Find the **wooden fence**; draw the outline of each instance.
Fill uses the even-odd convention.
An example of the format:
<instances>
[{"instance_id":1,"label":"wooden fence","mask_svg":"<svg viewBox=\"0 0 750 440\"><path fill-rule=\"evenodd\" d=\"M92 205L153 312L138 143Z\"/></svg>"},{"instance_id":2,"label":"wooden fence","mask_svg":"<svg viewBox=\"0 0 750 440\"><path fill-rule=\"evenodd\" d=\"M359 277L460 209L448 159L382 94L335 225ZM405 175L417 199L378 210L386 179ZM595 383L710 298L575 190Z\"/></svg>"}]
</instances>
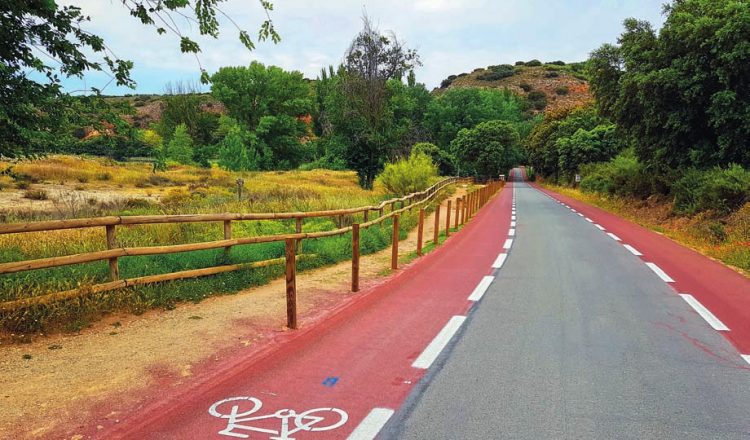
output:
<instances>
[{"instance_id":1,"label":"wooden fence","mask_svg":"<svg viewBox=\"0 0 750 440\"><path fill-rule=\"evenodd\" d=\"M301 240L342 235L352 231L352 291L359 290L359 235L362 230L393 217L392 268L398 268L398 218L403 211L420 207L417 254L422 255L423 237L424 205L433 200L440 191L460 179L454 177L444 179L423 191L384 201L378 205L326 211L273 213L236 213L176 215L115 216L0 225L0 234L23 233L99 227L105 228L107 250L16 262L0 263L0 275L5 274L107 260L109 264L110 282L60 292L9 301L0 303L0 313L106 291L147 284L212 275L248 268L255 268L285 263L286 267L287 315L289 328L297 328L296 315L296 262L302 255L298 255ZM118 260L122 257L165 254L223 248L228 252L234 246L285 241L285 257L250 263L226 265L120 280ZM122 248L116 246L118 226L175 223L195 223L200 222L223 222L224 240L175 245ZM295 233L267 236L232 238L232 222L280 219L295 220ZM455 227L468 221L502 186L502 182L492 182L455 200ZM362 222L332 230L306 233L301 232L305 218L327 217L337 218L341 227L343 217L362 213ZM433 241L437 246L440 228L438 204ZM450 233L450 203L446 224L446 236ZM376 211L377 217L371 220L368 215Z\"/></svg>"}]
</instances>

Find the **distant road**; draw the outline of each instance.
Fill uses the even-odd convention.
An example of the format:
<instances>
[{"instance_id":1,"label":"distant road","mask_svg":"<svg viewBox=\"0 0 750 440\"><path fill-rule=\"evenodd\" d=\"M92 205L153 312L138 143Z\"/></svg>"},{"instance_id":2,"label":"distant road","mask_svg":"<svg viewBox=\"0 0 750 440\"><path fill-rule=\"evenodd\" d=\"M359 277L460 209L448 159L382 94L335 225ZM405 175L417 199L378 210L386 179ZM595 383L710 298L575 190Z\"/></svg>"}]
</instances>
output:
<instances>
[{"instance_id":1,"label":"distant road","mask_svg":"<svg viewBox=\"0 0 750 440\"><path fill-rule=\"evenodd\" d=\"M451 237L448 244L418 260L383 284L359 294L322 324L280 336L276 344L250 360L240 357L218 361L212 375L182 388L155 390L158 402L132 411L114 425L110 419L86 422L92 438L185 439L352 439L750 439L750 355L750 318L750 281L723 266L644 229L579 202L558 201L522 180L521 170L514 170L507 188L489 202L463 230Z\"/></svg>"}]
</instances>

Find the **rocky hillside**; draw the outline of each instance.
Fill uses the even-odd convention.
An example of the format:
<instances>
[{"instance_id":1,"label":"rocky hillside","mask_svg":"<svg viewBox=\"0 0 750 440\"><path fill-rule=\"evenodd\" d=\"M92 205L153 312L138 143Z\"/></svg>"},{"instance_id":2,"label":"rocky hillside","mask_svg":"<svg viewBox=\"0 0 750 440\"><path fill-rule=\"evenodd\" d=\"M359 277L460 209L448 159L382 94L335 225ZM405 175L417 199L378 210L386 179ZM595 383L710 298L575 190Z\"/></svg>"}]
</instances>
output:
<instances>
[{"instance_id":1,"label":"rocky hillside","mask_svg":"<svg viewBox=\"0 0 750 440\"><path fill-rule=\"evenodd\" d=\"M588 103L593 99L590 93L588 81L584 73L583 63L576 63L566 64L560 61L544 64L534 60L528 62L518 62L514 65L505 64L476 69L470 73L463 73L450 76L441 83L441 87L434 91L440 93L448 88L463 87L507 88L514 92L527 98L537 111L547 111L578 106Z\"/></svg>"}]
</instances>

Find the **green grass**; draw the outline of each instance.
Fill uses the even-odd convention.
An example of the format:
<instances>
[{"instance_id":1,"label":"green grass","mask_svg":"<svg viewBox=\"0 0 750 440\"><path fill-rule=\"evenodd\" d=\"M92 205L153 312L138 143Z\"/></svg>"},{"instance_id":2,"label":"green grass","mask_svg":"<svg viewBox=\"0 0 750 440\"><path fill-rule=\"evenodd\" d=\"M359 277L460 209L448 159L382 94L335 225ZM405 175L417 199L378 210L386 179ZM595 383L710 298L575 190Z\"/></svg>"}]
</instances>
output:
<instances>
[{"instance_id":1,"label":"green grass","mask_svg":"<svg viewBox=\"0 0 750 440\"><path fill-rule=\"evenodd\" d=\"M206 277L141 286L94 294L41 306L34 306L0 315L0 326L7 331L16 334L57 331L79 331L108 313L122 311L137 314L156 308L170 309L182 302L197 302L209 296L235 293L249 287L261 285L283 274L283 264L263 268L247 269ZM284 257L284 242L234 246L228 256L220 249L151 256L122 257L119 262L121 279L230 264L267 260ZM90 263L0 276L0 301L6 301L110 281L107 262ZM118 236L119 244L124 246L140 244L146 239L161 243L196 242L221 239L221 227L217 225L180 224L176 225L157 225L122 228L126 232ZM311 257L299 260L298 270L304 271L351 259L351 232L343 235L303 241L303 253ZM391 240L392 222L389 218L380 224L362 230L360 234L361 255L367 255L389 247ZM235 237L277 234L294 231L294 223L289 221L250 221L234 223L233 232ZM73 241L54 247L54 255L66 254L99 249L104 243L93 240ZM404 239L417 223L417 211L401 213L398 238ZM17 261L30 257L19 246L0 248L0 261ZM304 225L303 231L319 231L336 229L335 223L329 219L312 219ZM163 233L154 236L154 229Z\"/></svg>"}]
</instances>

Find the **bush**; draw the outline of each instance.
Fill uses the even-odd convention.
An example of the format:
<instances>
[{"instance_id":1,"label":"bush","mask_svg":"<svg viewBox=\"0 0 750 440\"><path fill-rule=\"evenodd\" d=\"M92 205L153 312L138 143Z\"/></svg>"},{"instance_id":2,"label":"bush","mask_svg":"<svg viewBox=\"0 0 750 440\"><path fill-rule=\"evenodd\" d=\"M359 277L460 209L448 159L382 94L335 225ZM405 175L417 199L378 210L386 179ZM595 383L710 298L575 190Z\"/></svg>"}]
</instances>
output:
<instances>
[{"instance_id":1,"label":"bush","mask_svg":"<svg viewBox=\"0 0 750 440\"><path fill-rule=\"evenodd\" d=\"M489 66L487 71L477 76L477 79L485 81L490 81L499 80L508 77L512 76L516 73L514 67L510 65L505 64L503 65L493 66Z\"/></svg>"},{"instance_id":2,"label":"bush","mask_svg":"<svg viewBox=\"0 0 750 440\"><path fill-rule=\"evenodd\" d=\"M632 151L628 150L622 153L609 162L604 162L587 164L580 167L580 172L582 179L580 186L583 191L600 193L608 195L629 196L641 198L647 198L652 193L652 184L649 176L635 157Z\"/></svg>"},{"instance_id":3,"label":"bush","mask_svg":"<svg viewBox=\"0 0 750 440\"><path fill-rule=\"evenodd\" d=\"M546 78L555 78L559 77L559 73L555 71L549 71L544 74L545 79Z\"/></svg>"},{"instance_id":4,"label":"bush","mask_svg":"<svg viewBox=\"0 0 750 440\"><path fill-rule=\"evenodd\" d=\"M23 197L24 198L32 200L48 200L48 195L46 191L42 189L29 189L24 192Z\"/></svg>"},{"instance_id":5,"label":"bush","mask_svg":"<svg viewBox=\"0 0 750 440\"><path fill-rule=\"evenodd\" d=\"M515 66L523 66L527 64L523 61L516 61L515 64Z\"/></svg>"},{"instance_id":6,"label":"bush","mask_svg":"<svg viewBox=\"0 0 750 440\"><path fill-rule=\"evenodd\" d=\"M556 88L555 91L557 95L566 95L569 93L569 89L568 86L560 86Z\"/></svg>"},{"instance_id":7,"label":"bush","mask_svg":"<svg viewBox=\"0 0 750 440\"><path fill-rule=\"evenodd\" d=\"M533 87L527 82L523 82L519 84L519 86L524 92L528 92L527 93L531 91Z\"/></svg>"},{"instance_id":8,"label":"bush","mask_svg":"<svg viewBox=\"0 0 750 440\"><path fill-rule=\"evenodd\" d=\"M538 110L542 110L546 107L547 103L547 97L545 93L541 91L532 91L528 93L527 98L534 109Z\"/></svg>"},{"instance_id":9,"label":"bush","mask_svg":"<svg viewBox=\"0 0 750 440\"><path fill-rule=\"evenodd\" d=\"M547 63L551 65L564 66L566 65L566 63L560 60L556 60L558 61L554 61Z\"/></svg>"},{"instance_id":10,"label":"bush","mask_svg":"<svg viewBox=\"0 0 750 440\"><path fill-rule=\"evenodd\" d=\"M428 155L418 150L414 153L410 155L408 159L403 159L397 162L386 164L385 168L377 179L388 191L399 196L405 195L428 188L433 179L438 175L436 167Z\"/></svg>"},{"instance_id":11,"label":"bush","mask_svg":"<svg viewBox=\"0 0 750 440\"><path fill-rule=\"evenodd\" d=\"M684 172L682 177L676 181L672 188L674 199L673 211L677 214L690 215L703 211L713 211L720 215L726 215L739 208L750 200L750 172L739 165L733 164L724 169L717 167L708 171L699 171L695 169L690 169Z\"/></svg>"},{"instance_id":12,"label":"bush","mask_svg":"<svg viewBox=\"0 0 750 440\"><path fill-rule=\"evenodd\" d=\"M542 62L536 59L534 59L529 61L525 64L526 66L535 67L542 66Z\"/></svg>"}]
</instances>

